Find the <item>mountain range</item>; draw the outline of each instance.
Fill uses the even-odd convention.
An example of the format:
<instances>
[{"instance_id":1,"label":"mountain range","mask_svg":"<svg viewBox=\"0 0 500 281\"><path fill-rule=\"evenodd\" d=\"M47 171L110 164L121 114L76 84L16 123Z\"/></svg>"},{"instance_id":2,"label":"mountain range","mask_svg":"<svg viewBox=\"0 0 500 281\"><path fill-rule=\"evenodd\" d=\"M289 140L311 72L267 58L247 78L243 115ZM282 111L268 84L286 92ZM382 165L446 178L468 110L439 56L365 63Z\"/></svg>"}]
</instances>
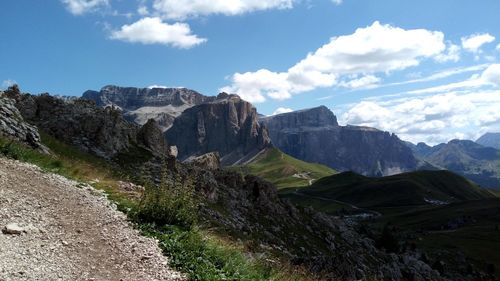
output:
<instances>
[{"instance_id":1,"label":"mountain range","mask_svg":"<svg viewBox=\"0 0 500 281\"><path fill-rule=\"evenodd\" d=\"M439 241L426 244L429 238L436 239L443 233L425 232L454 227L460 231L445 234L459 240L462 227L474 237L486 232L489 238L498 234L491 224L497 217L498 201L494 192L477 185L456 173L469 177L491 171L490 177L495 178L498 151L469 141L454 141L434 147L405 143L393 134L368 127L340 126L334 114L326 106L268 117L259 116L255 107L238 96L222 93L215 97L206 97L186 89L142 89L108 86L99 92L86 92L83 99L23 94L15 86L0 95L0 154L22 160L47 161L50 171L71 171L78 179L89 178L99 186L109 182L97 182L89 170L111 175L119 187L124 180L146 185L144 192L153 192L151 199L162 197L162 204L181 190L174 186L180 182L191 184L199 204L192 210L200 221L199 227L214 230L233 241L244 241L250 251L267 255L330 280L380 279L385 280L493 280L493 276L483 274L486 255L470 255L458 260L449 259L460 254ZM404 233L389 225L391 221L402 222L405 216L412 216L419 220L432 218L432 227L417 229L404 225ZM156 118L142 119L130 113L140 109L147 113L153 107ZM484 250L494 246L490 240L479 240L466 250L478 248ZM166 182L172 184L173 190L154 189ZM454 267L442 269L443 262L453 263ZM458 213L456 205L468 208ZM480 220L480 214L486 214L489 220ZM476 221L481 221L480 228L474 229ZM26 152L24 145L36 150ZM439 219L431 214L440 214L444 219ZM498 251L489 255L496 259ZM12 145L15 140L23 146ZM433 171L415 171L428 168ZM439 252L432 251L437 244Z\"/></svg>"},{"instance_id":2,"label":"mountain range","mask_svg":"<svg viewBox=\"0 0 500 281\"><path fill-rule=\"evenodd\" d=\"M464 176L483 186L500 188L500 176L497 152L492 148L484 148L480 145L469 141L456 141L431 147L423 143L416 145L402 141L395 134L368 127L339 125L335 114L324 106L270 116L259 115L254 106L237 96L223 93L217 96L206 96L187 88L143 88L123 87L108 85L97 91L87 90L82 97L93 101L99 106L120 110L126 120L143 125L151 118L156 121L169 143L177 147L179 159L184 161L211 152L219 152L222 166L240 165L251 162L254 158L268 148L275 147L290 156L303 161L322 164L338 171L350 171L367 176L385 176L420 170L448 169ZM495 134L486 134L479 142L495 140Z\"/></svg>"},{"instance_id":3,"label":"mountain range","mask_svg":"<svg viewBox=\"0 0 500 281\"><path fill-rule=\"evenodd\" d=\"M414 152L417 157L426 161L442 169L446 169L462 175L475 182L485 187L500 188L500 151L492 147L486 147L469 140L451 140L450 142L441 144L434 146L429 146L424 143L420 143L416 145L408 144Z\"/></svg>"}]
</instances>

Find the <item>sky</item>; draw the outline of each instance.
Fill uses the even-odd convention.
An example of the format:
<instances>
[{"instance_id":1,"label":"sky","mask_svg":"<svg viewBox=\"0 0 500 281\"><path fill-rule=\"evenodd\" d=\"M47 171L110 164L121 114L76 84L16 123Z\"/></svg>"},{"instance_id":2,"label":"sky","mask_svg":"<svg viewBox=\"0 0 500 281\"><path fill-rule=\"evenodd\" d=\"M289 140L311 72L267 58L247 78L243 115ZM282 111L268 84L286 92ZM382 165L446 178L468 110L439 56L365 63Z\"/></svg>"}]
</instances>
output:
<instances>
[{"instance_id":1,"label":"sky","mask_svg":"<svg viewBox=\"0 0 500 281\"><path fill-rule=\"evenodd\" d=\"M500 1L496 0L432 0L170 0L6 0L0 2L0 63L0 89L16 83L23 92L78 96L88 89L97 90L106 85L142 87L186 87L207 95L215 95L222 91L238 94L255 105L260 113L270 115L323 105L335 112L340 124L371 126L397 134L403 140L436 144L457 138L475 140L484 132L500 132Z\"/></svg>"}]
</instances>

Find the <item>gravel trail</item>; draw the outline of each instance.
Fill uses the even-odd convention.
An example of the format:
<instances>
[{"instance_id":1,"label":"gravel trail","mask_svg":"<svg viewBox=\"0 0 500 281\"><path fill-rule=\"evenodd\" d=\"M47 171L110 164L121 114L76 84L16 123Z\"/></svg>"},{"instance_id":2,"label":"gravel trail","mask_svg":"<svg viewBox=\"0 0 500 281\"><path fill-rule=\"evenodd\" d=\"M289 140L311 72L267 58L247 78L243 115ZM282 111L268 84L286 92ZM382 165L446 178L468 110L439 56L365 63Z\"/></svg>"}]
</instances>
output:
<instances>
[{"instance_id":1,"label":"gravel trail","mask_svg":"<svg viewBox=\"0 0 500 281\"><path fill-rule=\"evenodd\" d=\"M168 267L168 260L161 252L155 240L143 237L127 220L124 214L116 210L115 206L106 199L101 192L54 174L45 173L35 166L11 160L0 158L0 229L0 281L21 280L101 280L109 281L120 280L183 280L182 275ZM21 234L8 234L9 227L15 232L19 230L14 223L20 228Z\"/></svg>"}]
</instances>

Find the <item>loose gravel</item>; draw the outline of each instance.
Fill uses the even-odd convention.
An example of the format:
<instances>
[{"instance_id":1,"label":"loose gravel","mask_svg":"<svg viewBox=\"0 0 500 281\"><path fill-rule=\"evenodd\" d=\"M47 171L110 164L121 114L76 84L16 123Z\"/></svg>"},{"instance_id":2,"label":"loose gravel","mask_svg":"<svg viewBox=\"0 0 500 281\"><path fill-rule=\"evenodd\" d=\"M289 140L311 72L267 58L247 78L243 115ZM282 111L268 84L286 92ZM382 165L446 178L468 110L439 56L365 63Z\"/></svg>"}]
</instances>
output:
<instances>
[{"instance_id":1,"label":"loose gravel","mask_svg":"<svg viewBox=\"0 0 500 281\"><path fill-rule=\"evenodd\" d=\"M144 237L128 221L124 214L116 210L116 206L107 199L102 192L55 174L45 173L35 166L3 158L0 158L0 238L0 281L21 280L101 280L109 281L118 280L140 281L145 280L183 280L183 275L169 268L167 258L161 253L156 240Z\"/></svg>"}]
</instances>

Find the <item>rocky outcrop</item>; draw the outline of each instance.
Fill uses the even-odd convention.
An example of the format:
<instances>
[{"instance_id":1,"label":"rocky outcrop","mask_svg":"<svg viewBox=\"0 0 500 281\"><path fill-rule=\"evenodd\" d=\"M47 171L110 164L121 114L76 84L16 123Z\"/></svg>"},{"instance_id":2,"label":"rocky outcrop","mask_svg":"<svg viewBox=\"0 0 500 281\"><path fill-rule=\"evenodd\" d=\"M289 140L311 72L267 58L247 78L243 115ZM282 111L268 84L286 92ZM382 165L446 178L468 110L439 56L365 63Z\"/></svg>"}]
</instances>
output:
<instances>
[{"instance_id":1,"label":"rocky outcrop","mask_svg":"<svg viewBox=\"0 0 500 281\"><path fill-rule=\"evenodd\" d=\"M488 147L492 147L498 149L500 149L500 133L487 133L483 135L478 139L477 138L476 143Z\"/></svg>"},{"instance_id":2,"label":"rocky outcrop","mask_svg":"<svg viewBox=\"0 0 500 281\"><path fill-rule=\"evenodd\" d=\"M395 135L369 127L347 126L339 126L336 117L328 108L322 106L315 108L261 118L260 123L268 127L271 140L274 145L284 152L303 161L320 163L340 171L351 171L370 176L385 176L418 169L419 162L413 155L411 150Z\"/></svg>"},{"instance_id":3,"label":"rocky outcrop","mask_svg":"<svg viewBox=\"0 0 500 281\"><path fill-rule=\"evenodd\" d=\"M221 168L220 159L220 155L216 152L210 152L197 157L193 156L189 158L184 161L185 163L189 163L198 167L210 170L216 170Z\"/></svg>"},{"instance_id":4,"label":"rocky outcrop","mask_svg":"<svg viewBox=\"0 0 500 281\"><path fill-rule=\"evenodd\" d=\"M15 101L9 98L2 92L0 92L0 136L1 136L20 142L40 151L47 153L48 149L43 145L38 131L36 127L29 124L24 120L21 114L15 105ZM10 91L14 89L9 89Z\"/></svg>"},{"instance_id":5,"label":"rocky outcrop","mask_svg":"<svg viewBox=\"0 0 500 281\"><path fill-rule=\"evenodd\" d=\"M118 109L97 107L93 101L82 99L76 99L72 100L62 99L45 94L37 96L26 94L19 94L14 97L17 107L26 121L37 126L41 130L61 141L77 147L81 150L105 158L111 158L118 154L141 147L150 151L153 155L162 156L168 153L168 147L159 128L154 121L146 123L143 128L124 119Z\"/></svg>"},{"instance_id":6,"label":"rocky outcrop","mask_svg":"<svg viewBox=\"0 0 500 281\"><path fill-rule=\"evenodd\" d=\"M267 129L258 123L256 109L249 103L243 100L238 95L229 95L225 93L221 93L214 101L195 106L186 110L182 115L175 119L173 125L166 133L167 140L178 147L180 160L184 160L192 156L198 156L210 152L217 151L221 157L221 162L224 166L242 163L250 159L263 149L270 146L270 140L268 134Z\"/></svg>"},{"instance_id":7,"label":"rocky outcrop","mask_svg":"<svg viewBox=\"0 0 500 281\"><path fill-rule=\"evenodd\" d=\"M173 154L169 148L166 139L165 139L161 130L157 123L154 119L151 119L141 127L138 133L137 137L137 141L145 146L161 155Z\"/></svg>"},{"instance_id":8,"label":"rocky outcrop","mask_svg":"<svg viewBox=\"0 0 500 281\"><path fill-rule=\"evenodd\" d=\"M205 96L195 91L184 88L145 88L123 87L109 85L102 88L99 92L89 90L83 94L82 98L95 101L98 106L105 107L111 106L122 110L125 118L140 125L144 124L150 119L155 119L163 132L172 125L174 119L180 115L185 110L191 107L214 99L215 98Z\"/></svg>"}]
</instances>

